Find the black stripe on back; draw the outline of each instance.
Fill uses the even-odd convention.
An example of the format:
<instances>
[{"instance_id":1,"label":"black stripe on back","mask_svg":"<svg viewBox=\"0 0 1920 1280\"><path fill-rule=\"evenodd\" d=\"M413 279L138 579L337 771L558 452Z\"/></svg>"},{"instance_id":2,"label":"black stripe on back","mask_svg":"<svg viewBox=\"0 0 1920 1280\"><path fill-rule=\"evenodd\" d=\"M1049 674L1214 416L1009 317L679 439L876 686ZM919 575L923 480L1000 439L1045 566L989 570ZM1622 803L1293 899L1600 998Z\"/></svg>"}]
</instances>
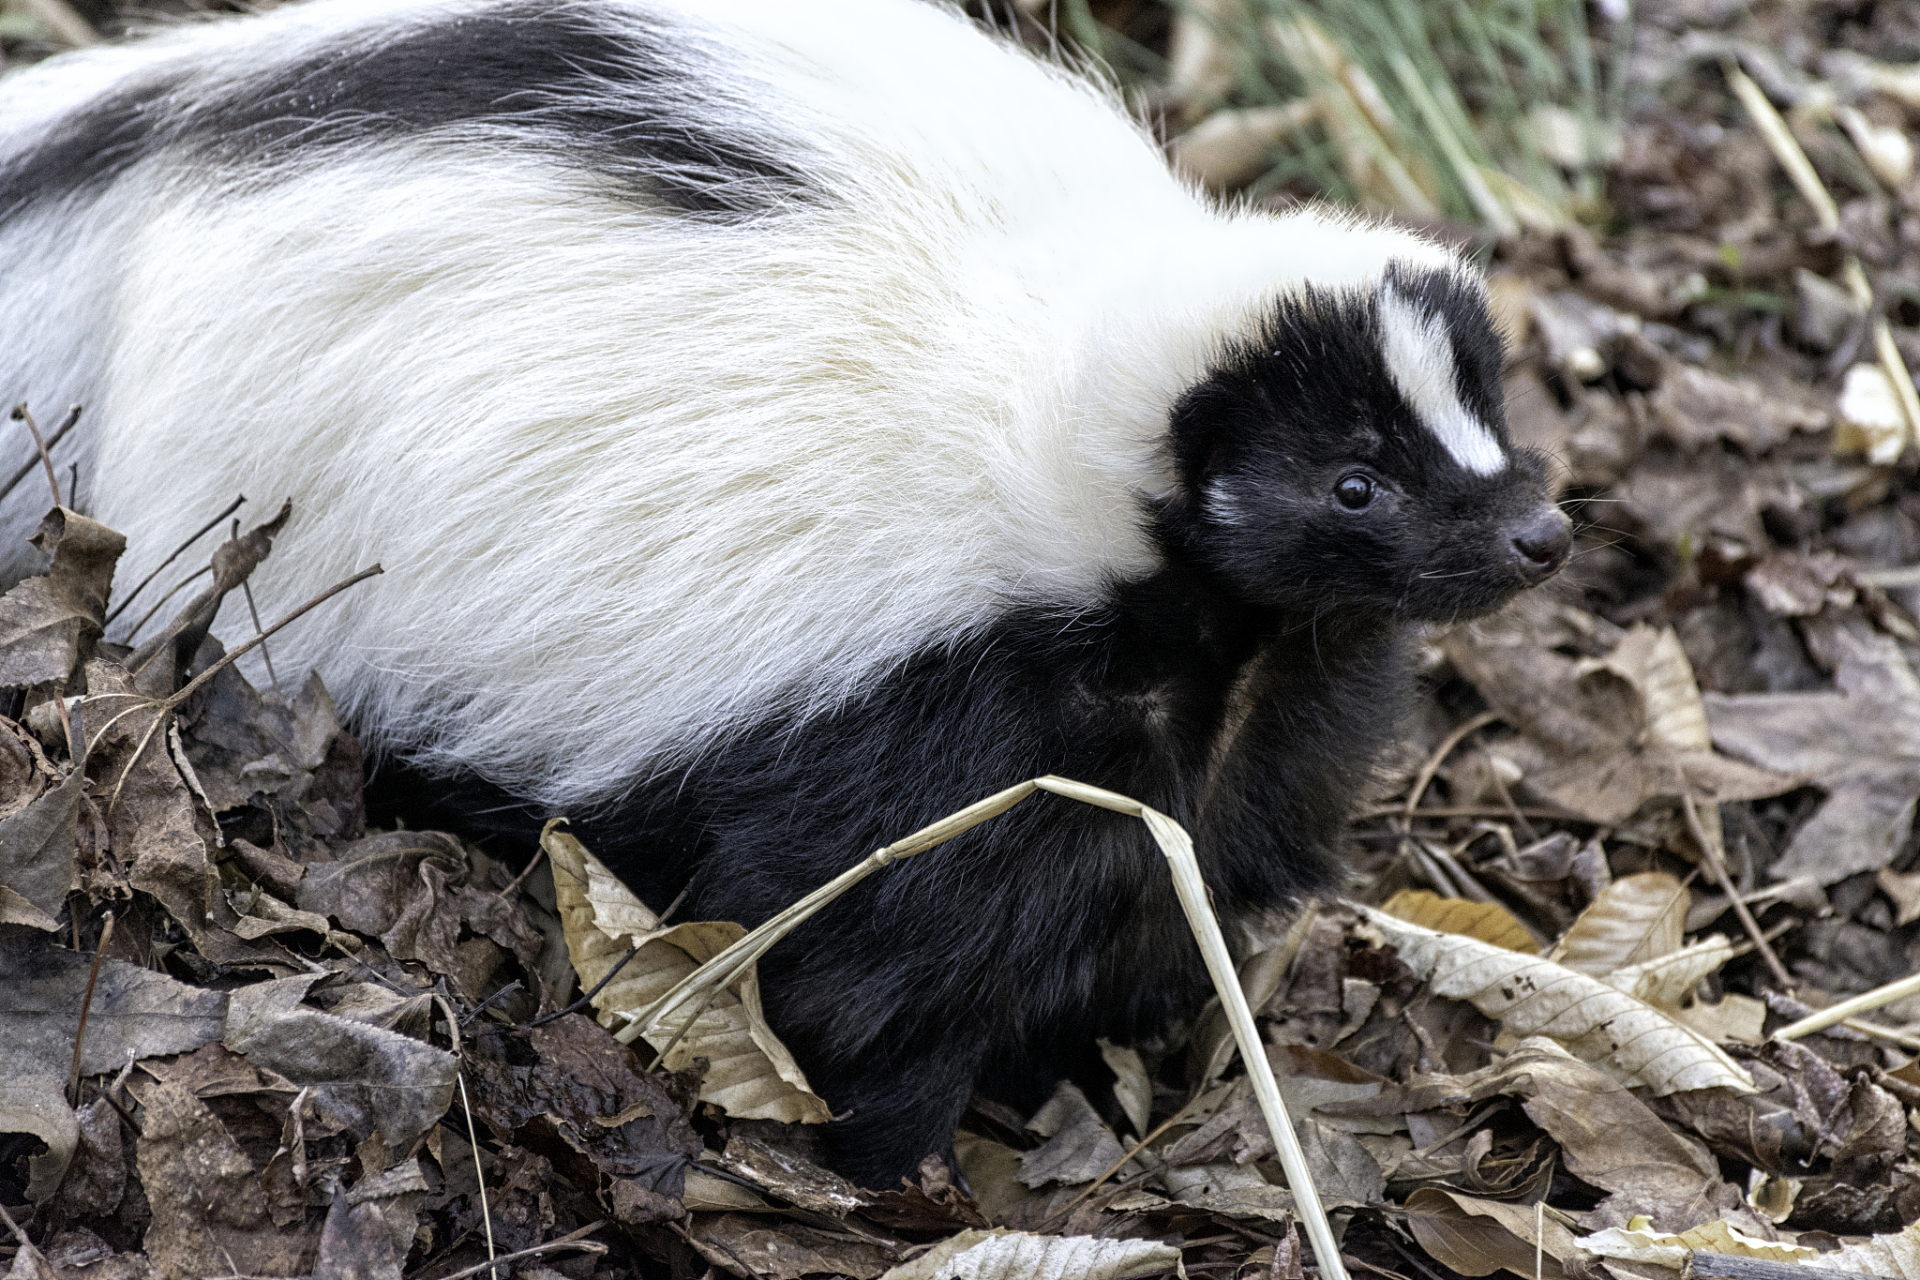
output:
<instances>
[{"instance_id":1,"label":"black stripe on back","mask_svg":"<svg viewBox=\"0 0 1920 1280\"><path fill-rule=\"evenodd\" d=\"M221 85L212 95L193 92L190 71L165 71L107 94L69 117L40 146L0 161L0 217L41 202L94 193L143 160L171 151L186 161L244 170L297 162L304 155L462 126L476 126L507 144L536 150L564 163L611 175L690 215L735 219L808 194L807 182L791 162L713 128L698 112L699 88L666 53L671 32L629 22L617 34L584 18L582 9L527 2L417 25L386 25L347 33L321 51ZM606 102L608 81L629 91L616 106Z\"/></svg>"}]
</instances>

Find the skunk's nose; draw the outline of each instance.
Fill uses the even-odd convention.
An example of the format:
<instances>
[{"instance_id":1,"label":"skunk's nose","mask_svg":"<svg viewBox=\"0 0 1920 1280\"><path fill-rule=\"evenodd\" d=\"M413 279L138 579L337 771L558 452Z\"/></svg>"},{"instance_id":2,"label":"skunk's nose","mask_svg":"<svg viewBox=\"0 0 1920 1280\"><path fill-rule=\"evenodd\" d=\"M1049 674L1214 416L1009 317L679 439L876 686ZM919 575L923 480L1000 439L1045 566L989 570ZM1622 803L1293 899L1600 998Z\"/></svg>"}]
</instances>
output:
<instances>
[{"instance_id":1,"label":"skunk's nose","mask_svg":"<svg viewBox=\"0 0 1920 1280\"><path fill-rule=\"evenodd\" d=\"M1550 577L1564 565L1572 545L1571 524L1567 516L1554 506L1544 506L1507 527L1511 562L1527 586L1537 585Z\"/></svg>"}]
</instances>

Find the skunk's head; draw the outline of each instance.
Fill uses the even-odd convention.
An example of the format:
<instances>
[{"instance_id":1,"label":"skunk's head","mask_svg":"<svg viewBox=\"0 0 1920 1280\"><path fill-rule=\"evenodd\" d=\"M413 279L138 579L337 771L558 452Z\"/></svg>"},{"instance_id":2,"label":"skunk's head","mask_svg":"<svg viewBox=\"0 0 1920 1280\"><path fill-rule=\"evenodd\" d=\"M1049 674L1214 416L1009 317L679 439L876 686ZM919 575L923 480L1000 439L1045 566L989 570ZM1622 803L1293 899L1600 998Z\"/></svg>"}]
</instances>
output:
<instances>
[{"instance_id":1,"label":"skunk's head","mask_svg":"<svg viewBox=\"0 0 1920 1280\"><path fill-rule=\"evenodd\" d=\"M1369 290L1304 290L1279 302L1252 337L1238 342L1176 406L1170 426L1182 491L1160 512L1164 533L1254 603L1290 609L1373 608L1401 618L1442 620L1484 613L1560 570L1571 548L1570 523L1551 501L1542 458L1509 442L1502 409L1500 341L1490 325L1481 285L1463 272L1395 267Z\"/></svg>"}]
</instances>

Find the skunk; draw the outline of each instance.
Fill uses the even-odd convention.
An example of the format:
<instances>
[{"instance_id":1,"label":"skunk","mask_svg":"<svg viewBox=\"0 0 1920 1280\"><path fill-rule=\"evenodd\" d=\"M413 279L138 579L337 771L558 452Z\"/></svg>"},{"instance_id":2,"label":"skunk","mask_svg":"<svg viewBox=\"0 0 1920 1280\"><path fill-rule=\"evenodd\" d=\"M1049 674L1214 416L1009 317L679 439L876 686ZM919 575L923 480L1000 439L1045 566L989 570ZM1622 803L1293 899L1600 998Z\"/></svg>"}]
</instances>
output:
<instances>
[{"instance_id":1,"label":"skunk","mask_svg":"<svg viewBox=\"0 0 1920 1280\"><path fill-rule=\"evenodd\" d=\"M1483 286L1457 257L1419 236L1331 210L1224 208L1175 175L1107 88L918 0L323 0L60 58L0 81L0 393L45 408L88 407L72 453L95 515L129 535L123 579L134 581L237 493L294 501L295 518L254 588L270 617L376 559L388 568L275 637L277 666L314 665L373 751L483 826L568 813L591 847L656 908L686 888L685 917L758 923L886 842L1023 778L1054 772L1135 796L1188 826L1230 935L1339 880L1342 824L1411 687L1410 642L1424 624L1481 614L1559 569L1571 542L1537 457L1509 443ZM1207 983L1159 854L1137 820L1047 796L867 882L769 953L759 977L775 1027L836 1113L826 1142L842 1173L882 1187L942 1150L974 1091L1026 1108L1096 1059L1094 1040L1148 1041L1196 1010ZM23 534L38 514L21 493L5 516Z\"/></svg>"}]
</instances>

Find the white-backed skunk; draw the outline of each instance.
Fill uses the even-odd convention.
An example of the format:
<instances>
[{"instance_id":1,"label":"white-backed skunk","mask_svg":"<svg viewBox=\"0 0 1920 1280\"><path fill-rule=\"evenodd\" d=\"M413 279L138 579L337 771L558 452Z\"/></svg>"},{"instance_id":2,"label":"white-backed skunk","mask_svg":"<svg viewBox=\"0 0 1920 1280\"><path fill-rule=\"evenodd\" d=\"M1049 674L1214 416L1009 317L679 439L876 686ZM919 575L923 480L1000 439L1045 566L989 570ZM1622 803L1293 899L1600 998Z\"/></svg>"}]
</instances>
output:
<instances>
[{"instance_id":1,"label":"white-backed skunk","mask_svg":"<svg viewBox=\"0 0 1920 1280\"><path fill-rule=\"evenodd\" d=\"M256 589L274 613L377 558L389 569L277 637L279 665L314 664L371 748L493 822L569 812L591 845L657 907L689 885L688 917L759 922L886 841L1022 778L1055 772L1137 796L1189 825L1228 927L1330 884L1346 810L1410 683L1404 642L1416 623L1479 613L1558 570L1571 541L1535 458L1509 445L1482 286L1454 257L1420 238L1324 211L1223 210L1178 179L1105 91L916 0L325 0L49 62L0 82L0 395L46 407L88 406L75 457L95 515L129 535L131 581L240 491L296 511ZM841 1120L829 1132L842 1171L882 1187L946 1144L973 1089L1031 1107L1103 1037L1147 1038L1196 1007L1206 980L1157 854L1137 821L1046 798L868 882L769 955L760 977L777 1028ZM33 498L16 495L8 526L31 531Z\"/></svg>"}]
</instances>

